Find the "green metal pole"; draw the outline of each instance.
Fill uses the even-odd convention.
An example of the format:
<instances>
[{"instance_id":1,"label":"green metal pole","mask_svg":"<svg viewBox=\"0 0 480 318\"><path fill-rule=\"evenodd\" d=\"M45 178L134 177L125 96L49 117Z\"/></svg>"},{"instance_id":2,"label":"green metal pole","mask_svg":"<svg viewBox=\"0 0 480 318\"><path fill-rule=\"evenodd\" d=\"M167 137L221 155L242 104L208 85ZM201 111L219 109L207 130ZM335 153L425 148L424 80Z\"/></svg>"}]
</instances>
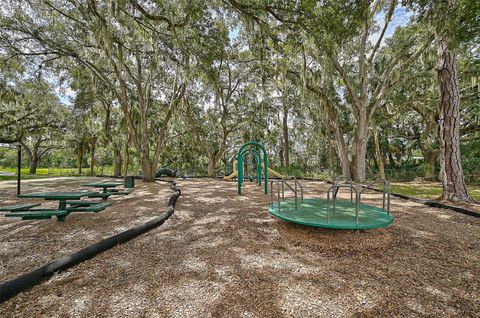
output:
<instances>
[{"instance_id":1,"label":"green metal pole","mask_svg":"<svg viewBox=\"0 0 480 318\"><path fill-rule=\"evenodd\" d=\"M264 189L265 194L268 194L268 157L267 157L265 149L263 149L264 157L264 166L265 184L265 191Z\"/></svg>"},{"instance_id":2,"label":"green metal pole","mask_svg":"<svg viewBox=\"0 0 480 318\"><path fill-rule=\"evenodd\" d=\"M243 179L243 157L240 156L240 153L239 156L237 158L237 164L238 176L237 180L238 184L238 194L241 195L241 191Z\"/></svg>"},{"instance_id":3,"label":"green metal pole","mask_svg":"<svg viewBox=\"0 0 480 318\"><path fill-rule=\"evenodd\" d=\"M20 195L21 193L21 145L18 145L17 158L17 195Z\"/></svg>"},{"instance_id":4,"label":"green metal pole","mask_svg":"<svg viewBox=\"0 0 480 318\"><path fill-rule=\"evenodd\" d=\"M263 153L263 163L265 182L265 194L268 194L268 159L267 154L264 147L260 143L251 141L246 143L241 146L239 150L237 155L238 169L238 194L241 194L241 189L243 181L243 172L244 158L247 154L256 151L258 154L260 149L261 149ZM261 157L259 153L259 158L258 163L260 174L261 175ZM261 177L260 178L260 186L261 184ZM248 146L249 148L245 150Z\"/></svg>"}]
</instances>

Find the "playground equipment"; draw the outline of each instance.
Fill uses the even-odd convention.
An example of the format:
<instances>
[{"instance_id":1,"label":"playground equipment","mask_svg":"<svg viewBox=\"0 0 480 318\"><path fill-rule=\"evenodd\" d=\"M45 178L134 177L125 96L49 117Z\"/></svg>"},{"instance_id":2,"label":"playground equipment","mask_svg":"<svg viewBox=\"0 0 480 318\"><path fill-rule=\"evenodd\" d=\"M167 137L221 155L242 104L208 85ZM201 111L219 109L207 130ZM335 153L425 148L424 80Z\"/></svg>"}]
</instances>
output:
<instances>
[{"instance_id":1,"label":"playground equipment","mask_svg":"<svg viewBox=\"0 0 480 318\"><path fill-rule=\"evenodd\" d=\"M235 160L233 164L233 170L232 174L228 175L229 176L224 176L224 180L229 181L227 180L232 180L234 178L238 176L237 164L237 160Z\"/></svg>"},{"instance_id":2,"label":"playground equipment","mask_svg":"<svg viewBox=\"0 0 480 318\"><path fill-rule=\"evenodd\" d=\"M156 176L154 177L162 177L162 175L164 175L170 177L176 177L177 172L174 170L167 168L161 168L156 171Z\"/></svg>"},{"instance_id":3,"label":"playground equipment","mask_svg":"<svg viewBox=\"0 0 480 318\"><path fill-rule=\"evenodd\" d=\"M235 160L233 164L233 170L232 174L228 175L229 176L224 176L224 180L227 181L232 180L238 176L237 164L238 164L237 160ZM272 175L278 178L283 179L287 177L270 168L268 168L268 171L269 175Z\"/></svg>"},{"instance_id":4,"label":"playground equipment","mask_svg":"<svg viewBox=\"0 0 480 318\"><path fill-rule=\"evenodd\" d=\"M303 199L303 190L299 181L294 178L294 187L291 186L286 179L271 181L271 203L269 207L269 212L276 217L289 222L316 227L330 228L335 229L369 229L385 227L392 223L394 218L390 211L390 184L388 181L380 180L375 181L365 186L353 183L351 179L343 176L339 176L328 190L327 195L327 200L321 199ZM361 196L375 184L379 184L383 185L382 198L382 208L377 207L361 203ZM337 199L337 195L340 189L350 189L350 200L341 200ZM285 200L285 187L292 191L294 195L294 199ZM276 185L277 198L276 203L274 200L274 185ZM299 198L298 189L300 189L300 203Z\"/></svg>"},{"instance_id":5,"label":"playground equipment","mask_svg":"<svg viewBox=\"0 0 480 318\"><path fill-rule=\"evenodd\" d=\"M254 163L255 167L255 175L256 183L261 187L262 179L262 174L265 180L264 189L264 193L268 195L268 159L267 154L264 147L259 143L251 141L246 143L241 146L237 154L237 165L238 175L237 179L238 185L238 194L241 194L242 185L244 181L244 161L247 156L253 156Z\"/></svg>"},{"instance_id":6,"label":"playground equipment","mask_svg":"<svg viewBox=\"0 0 480 318\"><path fill-rule=\"evenodd\" d=\"M287 177L270 168L268 168L268 170L269 174L281 179L285 179Z\"/></svg>"},{"instance_id":7,"label":"playground equipment","mask_svg":"<svg viewBox=\"0 0 480 318\"><path fill-rule=\"evenodd\" d=\"M251 141L253 142L248 142L242 145L237 153L237 157L233 164L233 173L227 176L224 176L224 180L231 180L237 177L238 181L238 194L241 194L241 190L243 182L244 174L244 167L245 159L248 155L253 157L256 183L261 187L262 178L262 174L265 179L265 194L268 194L268 175L270 174L278 178L284 179L285 176L272 169L268 167L268 158L266 152L264 148L260 143Z\"/></svg>"}]
</instances>

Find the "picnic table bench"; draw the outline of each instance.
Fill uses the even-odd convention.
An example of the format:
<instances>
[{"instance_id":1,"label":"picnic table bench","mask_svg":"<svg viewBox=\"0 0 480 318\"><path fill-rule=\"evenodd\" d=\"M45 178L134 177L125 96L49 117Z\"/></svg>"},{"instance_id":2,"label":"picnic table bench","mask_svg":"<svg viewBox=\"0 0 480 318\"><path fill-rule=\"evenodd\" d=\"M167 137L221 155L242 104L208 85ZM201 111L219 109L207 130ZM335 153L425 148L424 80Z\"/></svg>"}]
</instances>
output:
<instances>
[{"instance_id":1,"label":"picnic table bench","mask_svg":"<svg viewBox=\"0 0 480 318\"><path fill-rule=\"evenodd\" d=\"M32 208L40 205L40 203L35 203L37 204L20 204L9 206L4 207L0 207L0 211L9 211L7 212L21 211L28 210Z\"/></svg>"},{"instance_id":2,"label":"picnic table bench","mask_svg":"<svg viewBox=\"0 0 480 318\"><path fill-rule=\"evenodd\" d=\"M120 189L114 189L117 187L121 185L123 185L123 183L115 182L94 182L96 183L91 183L83 184L82 186L88 187L103 188L102 192L97 192L88 196L90 198L102 198L103 200L107 200L109 196L116 195L127 195L131 193L134 189L132 188L127 188L122 190Z\"/></svg>"},{"instance_id":3,"label":"picnic table bench","mask_svg":"<svg viewBox=\"0 0 480 318\"><path fill-rule=\"evenodd\" d=\"M67 208L68 213L75 212L95 212L95 213L99 212L103 210L107 207L111 205L111 203L107 202L96 202L95 204L91 204L87 205L79 204L72 205L72 206Z\"/></svg>"},{"instance_id":4,"label":"picnic table bench","mask_svg":"<svg viewBox=\"0 0 480 318\"><path fill-rule=\"evenodd\" d=\"M56 216L58 221L64 221L65 217L68 215L68 211L56 210L51 210L44 209L40 210L33 210L17 211L5 214L5 217L21 217L22 220L46 219L50 219L52 216Z\"/></svg>"},{"instance_id":5,"label":"picnic table bench","mask_svg":"<svg viewBox=\"0 0 480 318\"><path fill-rule=\"evenodd\" d=\"M49 219L53 216L56 216L58 221L63 221L67 215L73 212L100 212L110 205L110 203L104 202L84 201L80 201L80 198L94 194L95 192L82 191L80 192L56 192L34 193L19 195L16 197L21 198L42 198L46 200L59 200L58 209L32 209L32 207L38 206L41 204L21 204L4 207L0 207L0 211L9 211L4 215L7 217L20 217L24 220L37 219Z\"/></svg>"}]
</instances>

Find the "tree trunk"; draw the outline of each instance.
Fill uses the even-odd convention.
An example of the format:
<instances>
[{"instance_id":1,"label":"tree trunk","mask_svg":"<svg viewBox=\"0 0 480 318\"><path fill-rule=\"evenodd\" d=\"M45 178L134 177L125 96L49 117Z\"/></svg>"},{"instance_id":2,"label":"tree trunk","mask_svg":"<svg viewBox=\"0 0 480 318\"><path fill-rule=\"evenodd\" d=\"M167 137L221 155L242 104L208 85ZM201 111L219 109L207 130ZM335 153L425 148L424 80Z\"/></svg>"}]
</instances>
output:
<instances>
[{"instance_id":1,"label":"tree trunk","mask_svg":"<svg viewBox=\"0 0 480 318\"><path fill-rule=\"evenodd\" d=\"M425 171L425 178L428 180L433 181L437 180L436 167L436 161L438 157L438 153L436 150L432 149L425 149L423 152L424 160L425 166L426 164Z\"/></svg>"},{"instance_id":2,"label":"tree trunk","mask_svg":"<svg viewBox=\"0 0 480 318\"><path fill-rule=\"evenodd\" d=\"M351 178L350 159L349 161L348 155L347 148L345 144L343 132L338 126L334 128L335 138L336 140L338 157L339 157L342 170L342 175L348 178Z\"/></svg>"},{"instance_id":3,"label":"tree trunk","mask_svg":"<svg viewBox=\"0 0 480 318\"><path fill-rule=\"evenodd\" d=\"M31 158L30 156L29 165L29 173L32 174L36 174L37 167L39 158L38 157L36 152L33 152Z\"/></svg>"},{"instance_id":4,"label":"tree trunk","mask_svg":"<svg viewBox=\"0 0 480 318\"><path fill-rule=\"evenodd\" d=\"M355 181L360 182L365 182L366 166L366 154L367 148L368 132L367 130L368 126L366 110L359 113L357 132L355 142Z\"/></svg>"},{"instance_id":5,"label":"tree trunk","mask_svg":"<svg viewBox=\"0 0 480 318\"><path fill-rule=\"evenodd\" d=\"M82 141L82 145L81 143L79 151L77 155L78 165L78 174L82 174L83 157L84 153L84 145Z\"/></svg>"},{"instance_id":6,"label":"tree trunk","mask_svg":"<svg viewBox=\"0 0 480 318\"><path fill-rule=\"evenodd\" d=\"M335 178L335 172L337 168L337 160L335 160L335 147L332 138L328 137L328 149L325 151L327 151L328 161L328 165L330 177L333 179Z\"/></svg>"},{"instance_id":7,"label":"tree trunk","mask_svg":"<svg viewBox=\"0 0 480 318\"><path fill-rule=\"evenodd\" d=\"M289 138L288 133L289 135L288 126L288 109L289 108L284 105L283 122L283 127L284 147L284 153L285 165L288 169L289 165Z\"/></svg>"},{"instance_id":8,"label":"tree trunk","mask_svg":"<svg viewBox=\"0 0 480 318\"><path fill-rule=\"evenodd\" d=\"M439 150L435 149L433 141L435 136L432 135L438 135L438 126L437 122L435 118L430 118L423 115L424 120L428 120L425 130L419 134L418 141L424 158L425 172L425 178L429 180L433 181L437 180L436 167L436 163L438 156L438 151Z\"/></svg>"},{"instance_id":9,"label":"tree trunk","mask_svg":"<svg viewBox=\"0 0 480 318\"><path fill-rule=\"evenodd\" d=\"M382 180L386 180L386 178L384 166L384 160L381 151L378 133L378 128L376 128L374 132L375 152L375 156L378 168L379 168L379 178Z\"/></svg>"},{"instance_id":10,"label":"tree trunk","mask_svg":"<svg viewBox=\"0 0 480 318\"><path fill-rule=\"evenodd\" d=\"M114 149L114 176L121 176L122 165L123 161L122 159L121 148L115 146Z\"/></svg>"},{"instance_id":11,"label":"tree trunk","mask_svg":"<svg viewBox=\"0 0 480 318\"><path fill-rule=\"evenodd\" d=\"M208 170L208 176L211 177L215 177L216 167L216 162L217 164L216 158L215 158L211 156L209 157Z\"/></svg>"},{"instance_id":12,"label":"tree trunk","mask_svg":"<svg viewBox=\"0 0 480 318\"><path fill-rule=\"evenodd\" d=\"M335 109L328 98L324 98L325 107L326 113L327 111L328 124L331 132L334 134L337 146L337 153L340 160L342 171L342 175L348 178L351 178L350 159L349 161L348 152L344 138L344 133L342 129L338 123Z\"/></svg>"},{"instance_id":13,"label":"tree trunk","mask_svg":"<svg viewBox=\"0 0 480 318\"><path fill-rule=\"evenodd\" d=\"M143 157L142 160L142 167L143 181L146 182L154 182L155 180L156 171L157 167L157 163L156 161L152 162L148 161L148 157Z\"/></svg>"},{"instance_id":14,"label":"tree trunk","mask_svg":"<svg viewBox=\"0 0 480 318\"><path fill-rule=\"evenodd\" d=\"M29 174L36 174L36 172L38 164L39 158L40 160L39 154L39 150L40 142L38 141L33 144L33 145L31 149L29 149L24 143L23 145L24 149L26 149L29 159Z\"/></svg>"},{"instance_id":15,"label":"tree trunk","mask_svg":"<svg viewBox=\"0 0 480 318\"><path fill-rule=\"evenodd\" d=\"M439 121L440 131L440 151L441 173L443 189L443 199L460 201L473 202L473 200L468 193L463 174L460 150L460 99L456 57L454 53L448 49L447 38L437 35L438 73L439 86L441 99L440 104L440 117Z\"/></svg>"},{"instance_id":16,"label":"tree trunk","mask_svg":"<svg viewBox=\"0 0 480 318\"><path fill-rule=\"evenodd\" d=\"M90 166L90 175L94 175L95 156L96 144L97 138L95 137L93 137L91 141L91 149Z\"/></svg>"},{"instance_id":17,"label":"tree trunk","mask_svg":"<svg viewBox=\"0 0 480 318\"><path fill-rule=\"evenodd\" d=\"M128 174L129 158L129 154L130 138L130 133L129 135L126 142L125 149L125 163L124 172L124 176L127 176Z\"/></svg>"},{"instance_id":18,"label":"tree trunk","mask_svg":"<svg viewBox=\"0 0 480 318\"><path fill-rule=\"evenodd\" d=\"M284 166L284 147L283 143L284 143L283 137L280 142L280 148L278 154L280 162L280 165L282 169Z\"/></svg>"}]
</instances>

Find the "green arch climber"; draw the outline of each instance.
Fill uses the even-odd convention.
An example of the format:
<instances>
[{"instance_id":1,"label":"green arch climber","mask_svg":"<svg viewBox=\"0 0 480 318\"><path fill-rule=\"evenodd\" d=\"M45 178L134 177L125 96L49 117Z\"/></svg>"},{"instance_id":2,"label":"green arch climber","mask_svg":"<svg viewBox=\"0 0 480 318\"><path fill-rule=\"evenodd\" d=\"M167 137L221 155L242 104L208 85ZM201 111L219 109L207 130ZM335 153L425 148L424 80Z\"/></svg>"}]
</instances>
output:
<instances>
[{"instance_id":1,"label":"green arch climber","mask_svg":"<svg viewBox=\"0 0 480 318\"><path fill-rule=\"evenodd\" d=\"M241 146L237 154L238 186L238 194L241 194L242 187L243 181L243 176L244 158L250 154L254 155L255 161L255 167L257 184L261 186L262 174L262 169L265 180L264 187L264 193L268 195L268 159L266 151L262 144L252 141L246 143ZM261 152L263 155L263 161L262 159ZM262 165L262 160L263 162L263 168Z\"/></svg>"}]
</instances>

